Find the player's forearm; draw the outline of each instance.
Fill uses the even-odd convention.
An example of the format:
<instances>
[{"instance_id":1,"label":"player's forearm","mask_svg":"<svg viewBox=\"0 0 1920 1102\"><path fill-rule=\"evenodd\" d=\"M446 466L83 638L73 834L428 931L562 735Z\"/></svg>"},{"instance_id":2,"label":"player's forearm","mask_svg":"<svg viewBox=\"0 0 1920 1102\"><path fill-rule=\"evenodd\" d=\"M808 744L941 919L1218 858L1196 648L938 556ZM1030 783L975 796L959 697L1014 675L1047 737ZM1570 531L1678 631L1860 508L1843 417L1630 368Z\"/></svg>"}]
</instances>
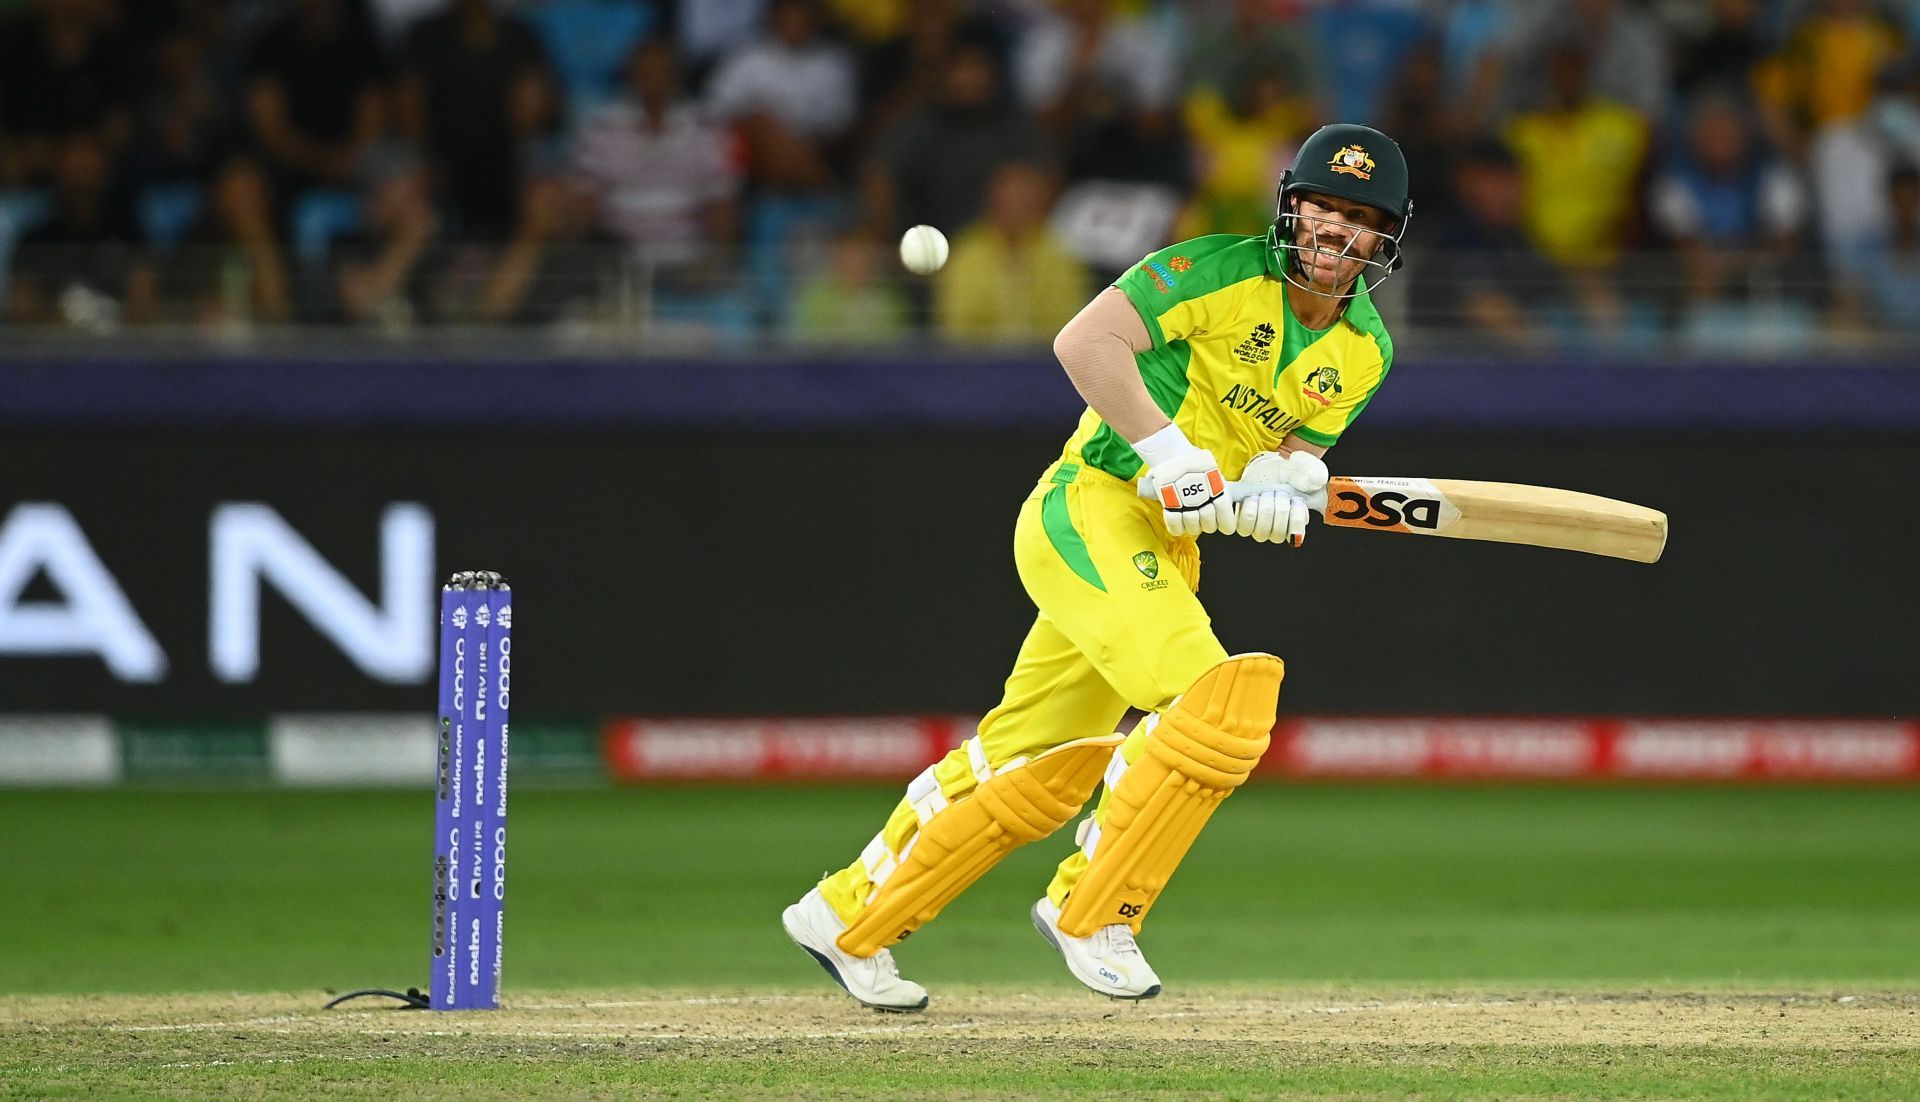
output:
<instances>
[{"instance_id":1,"label":"player's forearm","mask_svg":"<svg viewBox=\"0 0 1920 1102\"><path fill-rule=\"evenodd\" d=\"M1151 349L1151 339L1137 312L1121 291L1110 287L1096 297L1059 332L1052 348L1082 399L1117 433L1130 442L1142 440L1168 424L1169 418L1154 402L1139 374L1134 354Z\"/></svg>"},{"instance_id":2,"label":"player's forearm","mask_svg":"<svg viewBox=\"0 0 1920 1102\"><path fill-rule=\"evenodd\" d=\"M1296 452L1302 452L1317 457L1324 458L1330 446L1317 444L1307 441L1297 435L1289 434L1273 451L1282 456L1290 455Z\"/></svg>"}]
</instances>

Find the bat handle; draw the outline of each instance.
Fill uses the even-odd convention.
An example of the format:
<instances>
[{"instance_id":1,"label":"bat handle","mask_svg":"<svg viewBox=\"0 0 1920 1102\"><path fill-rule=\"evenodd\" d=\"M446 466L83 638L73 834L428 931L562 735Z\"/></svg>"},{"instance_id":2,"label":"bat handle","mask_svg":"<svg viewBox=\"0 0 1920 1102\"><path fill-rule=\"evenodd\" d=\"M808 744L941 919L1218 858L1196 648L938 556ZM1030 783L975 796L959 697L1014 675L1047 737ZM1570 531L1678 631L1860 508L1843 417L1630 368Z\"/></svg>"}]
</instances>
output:
<instances>
[{"instance_id":1,"label":"bat handle","mask_svg":"<svg viewBox=\"0 0 1920 1102\"><path fill-rule=\"evenodd\" d=\"M1274 485L1257 480L1236 480L1227 482L1227 490L1230 502L1237 503L1246 497L1278 487ZM1327 490L1323 489L1306 496L1309 508L1316 512L1325 513L1327 506Z\"/></svg>"}]
</instances>

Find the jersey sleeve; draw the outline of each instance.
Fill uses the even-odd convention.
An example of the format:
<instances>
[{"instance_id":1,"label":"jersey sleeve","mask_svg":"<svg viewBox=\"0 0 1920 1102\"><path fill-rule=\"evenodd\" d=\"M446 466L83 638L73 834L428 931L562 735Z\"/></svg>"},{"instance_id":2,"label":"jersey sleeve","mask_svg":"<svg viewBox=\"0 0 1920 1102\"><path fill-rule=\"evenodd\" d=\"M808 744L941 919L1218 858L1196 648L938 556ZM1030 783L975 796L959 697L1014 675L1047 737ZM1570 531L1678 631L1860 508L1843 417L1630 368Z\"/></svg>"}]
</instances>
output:
<instances>
[{"instance_id":1,"label":"jersey sleeve","mask_svg":"<svg viewBox=\"0 0 1920 1102\"><path fill-rule=\"evenodd\" d=\"M1362 372L1357 378L1341 379L1329 387L1332 400L1330 404L1291 432L1307 442L1324 447L1332 447L1365 409L1385 379L1391 367L1393 355L1392 343L1383 330L1372 334L1380 353L1380 360L1372 372Z\"/></svg>"},{"instance_id":2,"label":"jersey sleeve","mask_svg":"<svg viewBox=\"0 0 1920 1102\"><path fill-rule=\"evenodd\" d=\"M1231 307L1228 297L1217 293L1232 285L1265 273L1257 251L1245 247L1248 239L1233 235L1212 235L1172 245L1147 256L1113 283L1125 293L1143 320L1156 350L1225 322L1225 317L1214 317Z\"/></svg>"}]
</instances>

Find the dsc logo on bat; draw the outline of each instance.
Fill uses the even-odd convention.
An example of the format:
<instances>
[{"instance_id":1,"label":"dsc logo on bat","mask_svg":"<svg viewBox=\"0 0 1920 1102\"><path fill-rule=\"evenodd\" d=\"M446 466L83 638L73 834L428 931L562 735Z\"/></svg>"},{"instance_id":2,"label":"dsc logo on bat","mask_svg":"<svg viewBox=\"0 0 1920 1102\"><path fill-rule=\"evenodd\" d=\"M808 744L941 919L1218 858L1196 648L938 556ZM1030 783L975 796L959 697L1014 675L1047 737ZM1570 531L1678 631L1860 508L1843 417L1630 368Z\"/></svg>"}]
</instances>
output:
<instances>
[{"instance_id":1,"label":"dsc logo on bat","mask_svg":"<svg viewBox=\"0 0 1920 1102\"><path fill-rule=\"evenodd\" d=\"M1363 490L1351 489L1337 492L1333 495L1327 515L1329 521L1337 524L1358 525L1362 524L1378 528L1397 528L1402 527L1432 530L1439 526L1442 504L1439 498L1413 497L1394 491L1382 491L1369 494Z\"/></svg>"}]
</instances>

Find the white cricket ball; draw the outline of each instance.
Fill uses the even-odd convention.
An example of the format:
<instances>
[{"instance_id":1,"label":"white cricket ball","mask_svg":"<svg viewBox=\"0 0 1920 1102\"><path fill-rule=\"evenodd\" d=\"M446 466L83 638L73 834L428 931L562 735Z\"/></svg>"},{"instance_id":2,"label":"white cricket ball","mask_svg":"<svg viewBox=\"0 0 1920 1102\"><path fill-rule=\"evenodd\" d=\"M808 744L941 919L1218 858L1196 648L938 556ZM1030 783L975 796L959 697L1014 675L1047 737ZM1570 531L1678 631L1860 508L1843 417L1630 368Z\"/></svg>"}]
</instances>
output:
<instances>
[{"instance_id":1,"label":"white cricket ball","mask_svg":"<svg viewBox=\"0 0 1920 1102\"><path fill-rule=\"evenodd\" d=\"M947 261L949 254L949 244L944 234L935 227L923 224L913 226L904 233L900 245L900 255L903 265L910 271L919 275L929 275L939 270Z\"/></svg>"}]
</instances>

